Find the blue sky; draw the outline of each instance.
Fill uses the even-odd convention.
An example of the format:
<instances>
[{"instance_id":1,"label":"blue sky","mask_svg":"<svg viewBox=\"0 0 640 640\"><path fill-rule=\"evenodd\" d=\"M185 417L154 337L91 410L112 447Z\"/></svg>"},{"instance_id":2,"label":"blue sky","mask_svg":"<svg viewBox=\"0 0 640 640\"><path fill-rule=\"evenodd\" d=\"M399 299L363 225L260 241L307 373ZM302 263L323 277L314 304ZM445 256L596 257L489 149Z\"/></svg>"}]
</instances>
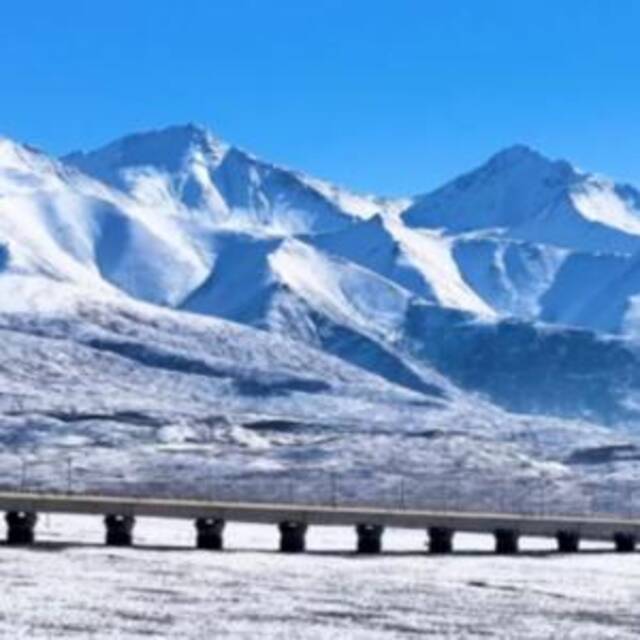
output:
<instances>
[{"instance_id":1,"label":"blue sky","mask_svg":"<svg viewBox=\"0 0 640 640\"><path fill-rule=\"evenodd\" d=\"M25 0L2 4L0 12L0 132L59 154L75 148L92 148L128 132L190 121L205 123L220 136L264 157L361 190L392 194L423 192L484 160L490 154L515 142L525 142L552 156L567 157L580 166L640 185L640 37L640 2L633 0L448 0L101 0Z\"/></svg>"}]
</instances>

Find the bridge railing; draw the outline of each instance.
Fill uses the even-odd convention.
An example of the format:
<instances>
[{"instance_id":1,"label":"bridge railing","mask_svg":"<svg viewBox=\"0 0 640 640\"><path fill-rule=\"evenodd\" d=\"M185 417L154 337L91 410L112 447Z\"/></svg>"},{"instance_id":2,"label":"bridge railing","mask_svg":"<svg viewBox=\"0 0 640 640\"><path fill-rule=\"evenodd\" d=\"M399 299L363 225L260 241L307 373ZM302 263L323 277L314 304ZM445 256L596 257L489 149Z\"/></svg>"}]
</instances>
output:
<instances>
[{"instance_id":1,"label":"bridge railing","mask_svg":"<svg viewBox=\"0 0 640 640\"><path fill-rule=\"evenodd\" d=\"M120 497L146 497L244 502L285 503L307 505L372 507L406 510L422 510L580 516L636 518L640 516L633 482L626 480L599 483L586 479L562 479L536 476L508 478L497 472L476 472L468 470L439 470L428 473L377 473L355 470L335 471L322 469L218 474L207 468L200 470L174 468L160 469L147 480L128 479L125 473L117 470L110 474L84 468L80 461L69 458L47 460L32 460L16 459L15 467L5 470L0 479L0 490L12 491L47 492L105 495Z\"/></svg>"}]
</instances>

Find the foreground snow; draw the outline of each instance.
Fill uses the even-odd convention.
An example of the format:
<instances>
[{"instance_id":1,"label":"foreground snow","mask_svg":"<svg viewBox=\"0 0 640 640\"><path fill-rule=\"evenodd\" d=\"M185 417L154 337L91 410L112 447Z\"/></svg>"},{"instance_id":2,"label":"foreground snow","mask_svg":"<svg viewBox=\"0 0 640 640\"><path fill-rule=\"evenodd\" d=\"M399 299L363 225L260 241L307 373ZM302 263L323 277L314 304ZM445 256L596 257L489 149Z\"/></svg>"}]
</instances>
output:
<instances>
[{"instance_id":1,"label":"foreground snow","mask_svg":"<svg viewBox=\"0 0 640 640\"><path fill-rule=\"evenodd\" d=\"M607 545L593 546L576 557L552 554L552 540L523 540L523 550L530 552L514 558L495 557L491 551L492 539L487 536L458 536L456 546L465 552L449 557L425 556L423 532L388 531L384 539L388 553L374 559L354 556L354 532L340 528L311 528L308 537L310 554L289 557L274 551L278 543L275 527L229 525L226 532L227 552L194 551L192 523L140 519L136 526L138 548L125 550L102 547L103 525L98 517L43 516L37 528L42 546L31 549L0 548L0 569L5 587L0 606L0 636L20 638L208 638L212 637L265 638L393 638L416 637L487 638L636 638L640 624L636 601L640 587L640 567L633 557L608 554Z\"/></svg>"}]
</instances>

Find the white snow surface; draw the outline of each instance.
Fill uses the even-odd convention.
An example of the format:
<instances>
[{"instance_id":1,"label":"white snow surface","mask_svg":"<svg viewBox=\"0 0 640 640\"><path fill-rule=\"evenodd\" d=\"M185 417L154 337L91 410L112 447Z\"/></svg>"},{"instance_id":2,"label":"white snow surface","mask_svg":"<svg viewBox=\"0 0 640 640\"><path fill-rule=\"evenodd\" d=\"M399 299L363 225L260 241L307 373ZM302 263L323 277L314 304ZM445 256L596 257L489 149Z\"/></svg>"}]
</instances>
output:
<instances>
[{"instance_id":1,"label":"white snow surface","mask_svg":"<svg viewBox=\"0 0 640 640\"><path fill-rule=\"evenodd\" d=\"M588 640L636 638L640 624L637 608L640 574L637 563L612 552L609 545L587 545L581 555L558 555L551 540L523 539L520 557L495 557L490 536L458 535L454 540L460 554L436 557L426 555L424 532L389 530L384 535L385 555L364 558L354 555L355 534L351 529L312 527L307 534L309 553L291 556L276 552L278 537L275 527L228 524L225 534L228 551L216 552L193 550L193 523L140 519L135 527L136 549L105 548L100 517L42 516L37 529L42 545L38 550L0 548L2 574L6 587L0 608L0 632L3 637L26 638L205 638L347 638L386 640L417 637L522 639L565 638Z\"/></svg>"}]
</instances>

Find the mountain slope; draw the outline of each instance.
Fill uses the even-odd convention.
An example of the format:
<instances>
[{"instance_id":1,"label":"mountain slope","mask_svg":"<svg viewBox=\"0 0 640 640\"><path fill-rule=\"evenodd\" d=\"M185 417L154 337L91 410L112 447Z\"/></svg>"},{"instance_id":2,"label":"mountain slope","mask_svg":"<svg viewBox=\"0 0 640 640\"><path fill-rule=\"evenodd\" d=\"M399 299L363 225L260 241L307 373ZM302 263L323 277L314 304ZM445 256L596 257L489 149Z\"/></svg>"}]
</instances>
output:
<instances>
[{"instance_id":1,"label":"mountain slope","mask_svg":"<svg viewBox=\"0 0 640 640\"><path fill-rule=\"evenodd\" d=\"M389 281L351 263L322 253L307 243L292 239L257 239L251 236L227 233L217 235L219 251L216 267L207 281L184 302L182 309L202 314L223 317L294 338L299 341L329 352L398 384L414 389L428 391L432 389L432 371L418 370L393 348L393 340L402 322L410 294Z\"/></svg>"},{"instance_id":2,"label":"mountain slope","mask_svg":"<svg viewBox=\"0 0 640 640\"><path fill-rule=\"evenodd\" d=\"M135 297L162 304L174 304L206 275L206 265L197 249L187 238L181 226L171 219L139 206L127 196L33 150L6 140L0 140L0 243L6 248L5 268L13 272L37 275L94 286L103 286L108 282Z\"/></svg>"},{"instance_id":3,"label":"mountain slope","mask_svg":"<svg viewBox=\"0 0 640 640\"><path fill-rule=\"evenodd\" d=\"M505 150L479 169L414 202L362 196L260 160L221 141L204 129L190 125L128 136L94 152L73 154L60 162L30 148L3 139L0 145L0 288L3 312L39 308L44 302L30 291L53 286L51 295L70 289L119 300L131 299L242 324L335 357L389 384L423 396L426 403L467 403L469 393L481 393L485 402L521 412L624 422L635 419L636 361L632 345L569 329L569 325L606 333L639 334L637 193L521 147ZM529 370L531 361L558 374L559 398ZM607 365L603 374L592 364L599 360ZM585 364L582 352L596 354ZM145 357L149 347L135 347ZM554 332L539 323L556 324Z\"/></svg>"},{"instance_id":4,"label":"mountain slope","mask_svg":"<svg viewBox=\"0 0 640 640\"><path fill-rule=\"evenodd\" d=\"M580 484L605 479L610 470L570 463L574 454L635 446L633 436L613 432L588 422L511 415L476 397L445 388L411 392L292 340L227 322L143 304L117 293L105 299L79 287L19 275L0 279L0 300L13 295L13 309L0 312L0 333L4 347L0 376L0 482L17 487L25 461L29 461L29 487L62 487L69 459L73 455L74 491L146 491L158 496L179 490L207 497L213 485L230 497L243 497L247 486L268 500L285 500L293 481L316 501L328 490L330 474L339 471L342 500L395 499L398 477L413 478L416 488L425 486L426 474L441 484L443 476L468 481L475 505L494 500L488 489L503 486L505 475L526 487L544 476L548 497L552 491L579 500ZM615 469L625 477L627 466L622 460Z\"/></svg>"},{"instance_id":5,"label":"mountain slope","mask_svg":"<svg viewBox=\"0 0 640 640\"><path fill-rule=\"evenodd\" d=\"M424 299L446 306L470 311L482 315L494 316L493 311L464 280L453 256L451 243L439 234L427 231L407 229L396 216L375 216L344 230L315 236L307 240L319 249L344 258L376 273Z\"/></svg>"}]
</instances>

